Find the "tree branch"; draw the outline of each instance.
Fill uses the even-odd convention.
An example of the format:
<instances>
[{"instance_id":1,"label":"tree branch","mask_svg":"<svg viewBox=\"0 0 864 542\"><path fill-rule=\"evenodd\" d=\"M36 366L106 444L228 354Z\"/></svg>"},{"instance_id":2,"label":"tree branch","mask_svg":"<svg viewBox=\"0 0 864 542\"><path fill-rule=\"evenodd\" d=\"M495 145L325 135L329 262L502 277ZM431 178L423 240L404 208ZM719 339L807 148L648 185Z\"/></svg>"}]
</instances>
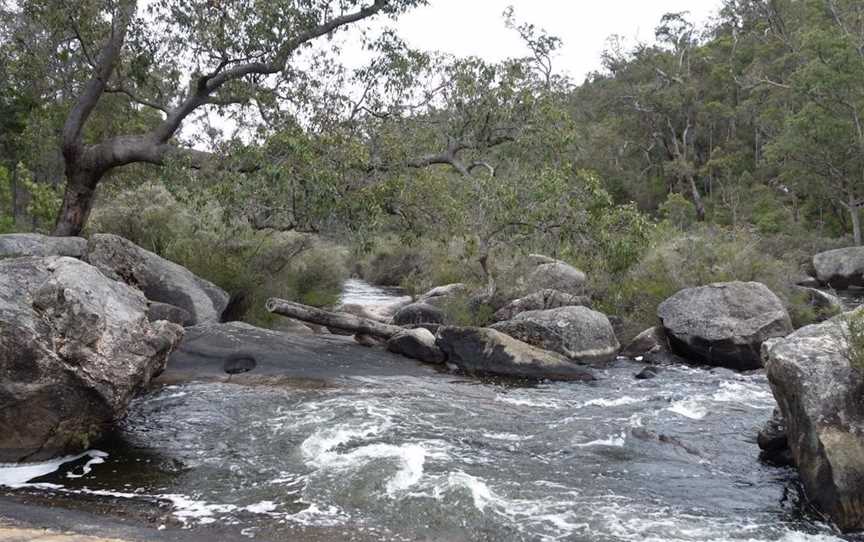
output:
<instances>
[{"instance_id":1,"label":"tree branch","mask_svg":"<svg viewBox=\"0 0 864 542\"><path fill-rule=\"evenodd\" d=\"M124 87L117 87L115 88L106 88L104 92L107 93L111 93L124 94L134 102L144 106L152 108L163 112L167 114L170 112L169 108L154 102L143 99L139 97Z\"/></svg>"},{"instance_id":2,"label":"tree branch","mask_svg":"<svg viewBox=\"0 0 864 542\"><path fill-rule=\"evenodd\" d=\"M125 38L128 27L136 8L136 0L122 0L112 23L111 34L101 49L96 64L95 72L92 78L85 84L80 96L67 117L62 134L62 151L68 163L76 163L78 158L82 151L82 133L85 124L98 103L116 66Z\"/></svg>"}]
</instances>

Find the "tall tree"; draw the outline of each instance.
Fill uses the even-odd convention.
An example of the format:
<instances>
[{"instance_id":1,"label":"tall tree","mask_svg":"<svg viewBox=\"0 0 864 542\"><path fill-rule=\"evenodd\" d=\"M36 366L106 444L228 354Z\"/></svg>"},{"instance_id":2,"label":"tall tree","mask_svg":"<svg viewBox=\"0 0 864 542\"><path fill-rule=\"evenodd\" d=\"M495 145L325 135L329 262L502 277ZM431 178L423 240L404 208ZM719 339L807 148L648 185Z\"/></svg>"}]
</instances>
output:
<instances>
[{"instance_id":1,"label":"tall tree","mask_svg":"<svg viewBox=\"0 0 864 542\"><path fill-rule=\"evenodd\" d=\"M69 51L81 61L68 65L87 70L83 83L79 85L63 127L61 146L65 166L66 190L54 233L58 235L78 235L87 220L99 182L113 169L134 163L163 164L174 159L196 169L214 161L213 155L182 146L176 139L182 127L202 108L242 106L254 99L260 89L291 84L293 73L301 70L297 58L315 40L354 23L381 14L394 16L424 0L276 0L160 0L151 4L138 16L136 0L94 0L86 5L98 16L86 19L70 12L61 0L33 0L22 7L23 11L34 6L67 16L54 22L74 38L75 46ZM94 134L91 125L94 114L110 95L120 96L139 107L157 111L160 118L139 132Z\"/></svg>"}]
</instances>

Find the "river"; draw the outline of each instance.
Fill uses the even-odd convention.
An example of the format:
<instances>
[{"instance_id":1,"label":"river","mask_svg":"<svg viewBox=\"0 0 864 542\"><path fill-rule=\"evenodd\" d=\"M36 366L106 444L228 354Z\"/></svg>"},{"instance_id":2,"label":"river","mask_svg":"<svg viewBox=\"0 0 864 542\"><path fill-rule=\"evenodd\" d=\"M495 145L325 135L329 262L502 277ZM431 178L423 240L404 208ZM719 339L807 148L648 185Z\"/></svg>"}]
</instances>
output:
<instances>
[{"instance_id":1,"label":"river","mask_svg":"<svg viewBox=\"0 0 864 542\"><path fill-rule=\"evenodd\" d=\"M775 404L764 374L689 367L666 368L653 380L634 379L642 364L621 359L597 373L597 383L550 383L528 386L473 379L436 370L349 377L334 374L317 385L250 387L210 383L171 385L136 400L119 433L94 452L58 467L56 463L28 473L0 468L0 484L21 486L18 490L68 496L162 503L166 528L221 532L262 540L719 541L825 541L842 539L803 506L795 471L761 464L755 438L758 427L768 419ZM379 303L400 294L352 281L348 285L342 302Z\"/></svg>"}]
</instances>

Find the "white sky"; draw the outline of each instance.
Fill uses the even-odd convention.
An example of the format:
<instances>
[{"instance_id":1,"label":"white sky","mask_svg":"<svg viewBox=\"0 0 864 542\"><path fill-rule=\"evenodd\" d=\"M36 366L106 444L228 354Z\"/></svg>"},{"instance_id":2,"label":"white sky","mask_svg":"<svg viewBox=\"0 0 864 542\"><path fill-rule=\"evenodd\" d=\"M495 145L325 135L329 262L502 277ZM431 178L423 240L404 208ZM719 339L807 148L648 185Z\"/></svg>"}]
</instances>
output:
<instances>
[{"instance_id":1,"label":"white sky","mask_svg":"<svg viewBox=\"0 0 864 542\"><path fill-rule=\"evenodd\" d=\"M503 13L508 6L514 6L514 18L519 23L530 23L563 40L563 46L553 64L554 71L571 76L578 83L589 73L600 68L602 53L610 36L621 35L630 46L640 41L653 41L655 28L664 14L671 12L689 12L689 20L699 28L719 11L723 0L429 0L430 5L413 10L394 22L374 23L370 27L394 26L411 47L428 51L439 51L459 56L477 56L492 62L509 58L526 56L528 52L515 30L506 29ZM369 61L368 53L359 50L360 30L355 27L343 32L338 39L342 51L339 60L349 67L360 67ZM207 110L211 125L230 131L237 125L229 119L220 117L216 111ZM191 136L199 131L199 123L189 123L183 131L184 135Z\"/></svg>"},{"instance_id":2,"label":"white sky","mask_svg":"<svg viewBox=\"0 0 864 542\"><path fill-rule=\"evenodd\" d=\"M502 12L510 5L514 7L516 21L532 23L563 39L564 47L555 65L556 70L566 72L578 80L600 66L600 56L610 35L620 34L633 44L638 40L649 41L653 40L654 30L664 13L690 11L690 20L699 26L710 19L721 8L722 0L430 0L430 5L413 11L400 18L396 24L401 36L415 47L428 50L439 50L461 56L474 55L492 61L526 54L515 31L505 28Z\"/></svg>"}]
</instances>

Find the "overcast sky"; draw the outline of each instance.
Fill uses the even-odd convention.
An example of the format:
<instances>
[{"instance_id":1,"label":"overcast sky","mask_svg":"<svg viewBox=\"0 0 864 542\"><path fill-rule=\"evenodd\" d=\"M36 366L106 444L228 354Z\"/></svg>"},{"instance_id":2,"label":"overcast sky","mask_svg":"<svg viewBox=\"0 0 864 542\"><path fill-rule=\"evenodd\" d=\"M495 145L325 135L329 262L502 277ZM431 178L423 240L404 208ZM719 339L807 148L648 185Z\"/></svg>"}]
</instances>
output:
<instances>
[{"instance_id":1,"label":"overcast sky","mask_svg":"<svg viewBox=\"0 0 864 542\"><path fill-rule=\"evenodd\" d=\"M430 5L413 11L399 19L396 25L402 37L415 47L428 50L439 50L461 56L476 55L488 60L498 60L509 57L526 55L516 32L507 29L504 25L502 14L510 4L515 8L515 16L518 21L532 23L563 39L564 48L556 63L556 70L565 71L578 79L599 67L601 53L610 35L619 34L631 41L652 39L654 29L664 13L690 11L692 22L701 23L706 21L718 11L722 0L429 0Z\"/></svg>"}]
</instances>

